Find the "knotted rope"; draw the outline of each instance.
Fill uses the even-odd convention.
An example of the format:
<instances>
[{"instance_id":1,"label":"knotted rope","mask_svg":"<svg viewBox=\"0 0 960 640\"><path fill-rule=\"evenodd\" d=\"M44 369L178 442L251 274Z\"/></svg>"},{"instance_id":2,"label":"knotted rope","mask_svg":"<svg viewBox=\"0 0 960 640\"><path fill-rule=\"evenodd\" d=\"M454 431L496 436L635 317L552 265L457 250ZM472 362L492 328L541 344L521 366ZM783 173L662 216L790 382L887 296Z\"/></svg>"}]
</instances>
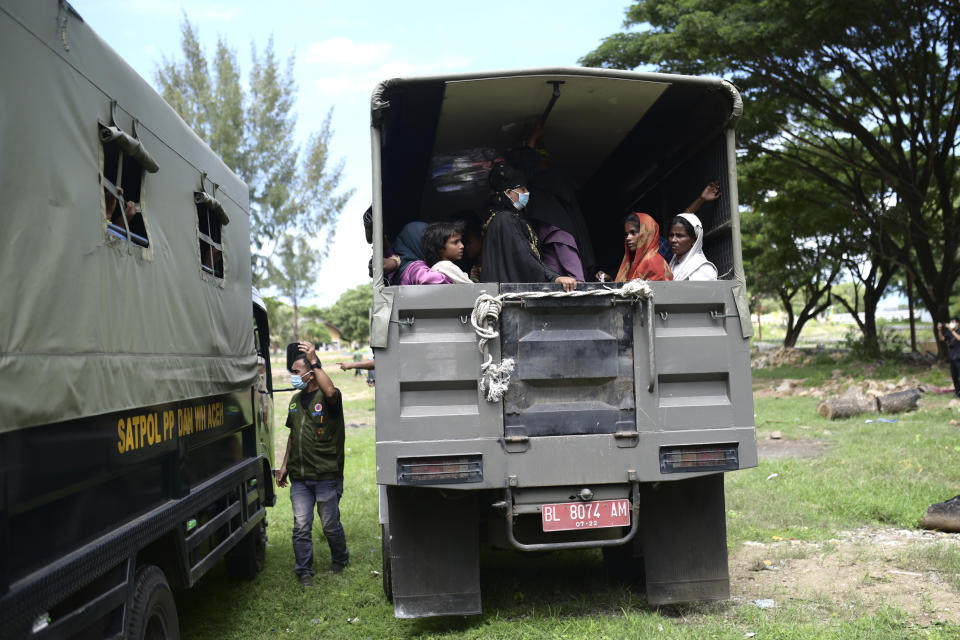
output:
<instances>
[{"instance_id":1,"label":"knotted rope","mask_svg":"<svg viewBox=\"0 0 960 640\"><path fill-rule=\"evenodd\" d=\"M479 388L489 402L499 402L509 386L510 376L516 366L513 358L505 358L498 364L493 363L493 358L489 351L488 342L499 337L498 329L500 313L504 302L527 299L558 298L570 298L608 296L637 300L652 298L653 293L648 283L642 280L634 280L626 283L621 288L608 288L567 291L524 292L506 293L495 296L483 293L476 299L471 316L471 323L478 337L478 349L483 359L480 369Z\"/></svg>"}]
</instances>

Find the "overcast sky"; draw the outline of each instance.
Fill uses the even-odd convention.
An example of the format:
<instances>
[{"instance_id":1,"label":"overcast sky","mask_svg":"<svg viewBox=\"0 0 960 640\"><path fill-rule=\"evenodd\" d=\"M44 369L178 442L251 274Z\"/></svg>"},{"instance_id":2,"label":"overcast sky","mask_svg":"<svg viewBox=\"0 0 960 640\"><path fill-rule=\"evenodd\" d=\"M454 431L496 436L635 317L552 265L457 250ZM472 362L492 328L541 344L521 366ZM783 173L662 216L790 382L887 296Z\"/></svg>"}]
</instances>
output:
<instances>
[{"instance_id":1,"label":"overcast sky","mask_svg":"<svg viewBox=\"0 0 960 640\"><path fill-rule=\"evenodd\" d=\"M332 304L344 290L368 281L367 264L371 252L363 237L361 215L370 203L369 95L377 82L393 77L544 66L572 66L606 36L620 30L628 0L540 0L463 2L439 1L286 1L182 2L178 0L129 0L121 3L98 0L71 0L71 4L94 30L155 87L155 72L163 58L179 57L180 26L185 14L195 26L209 55L221 35L238 54L244 79L248 74L251 41L262 50L272 33L279 59L296 56L295 77L300 90L297 105L299 119L298 136L302 141L310 131L319 129L329 108L333 107L333 155L345 160L345 188L355 188L355 194L342 213L331 249L320 273L314 302L323 306Z\"/></svg>"}]
</instances>

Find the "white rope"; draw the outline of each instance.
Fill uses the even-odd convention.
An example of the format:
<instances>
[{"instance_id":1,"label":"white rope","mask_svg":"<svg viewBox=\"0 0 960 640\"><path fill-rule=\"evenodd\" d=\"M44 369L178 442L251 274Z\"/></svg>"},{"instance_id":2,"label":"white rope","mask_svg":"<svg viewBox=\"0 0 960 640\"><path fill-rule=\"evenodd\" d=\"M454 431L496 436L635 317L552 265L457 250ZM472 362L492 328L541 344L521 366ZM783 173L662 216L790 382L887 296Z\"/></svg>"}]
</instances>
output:
<instances>
[{"instance_id":1,"label":"white rope","mask_svg":"<svg viewBox=\"0 0 960 640\"><path fill-rule=\"evenodd\" d=\"M479 388L489 402L499 402L509 386L510 376L516 366L513 358L505 358L498 364L493 364L493 358L489 351L488 343L499 337L499 318L504 301L550 298L569 298L609 296L638 300L652 298L653 293L648 283L639 279L624 283L622 287L566 291L561 290L555 291L505 293L497 296L482 293L475 302L471 317L471 323L478 337L478 349L483 359L480 368Z\"/></svg>"}]
</instances>

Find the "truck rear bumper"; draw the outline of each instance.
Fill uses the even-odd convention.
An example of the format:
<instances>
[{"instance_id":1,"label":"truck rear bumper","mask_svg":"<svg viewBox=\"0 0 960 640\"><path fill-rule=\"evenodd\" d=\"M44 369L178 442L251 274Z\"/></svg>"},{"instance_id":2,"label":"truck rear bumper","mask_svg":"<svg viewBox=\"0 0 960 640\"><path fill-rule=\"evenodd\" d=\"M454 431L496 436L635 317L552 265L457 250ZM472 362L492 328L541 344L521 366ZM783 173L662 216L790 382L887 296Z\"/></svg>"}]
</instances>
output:
<instances>
[{"instance_id":1,"label":"truck rear bumper","mask_svg":"<svg viewBox=\"0 0 960 640\"><path fill-rule=\"evenodd\" d=\"M483 477L468 482L418 483L427 486L436 486L451 490L501 489L506 486L523 487L583 484L605 484L633 482L677 481L705 474L695 472L663 473L660 462L661 448L691 445L735 445L738 453L738 469L757 467L757 453L754 426L719 429L696 429L676 431L642 432L627 442L613 434L543 437L533 437L521 442L500 438L482 438L455 440L377 442L377 483L383 485L404 484L398 481L398 463L406 459L435 456L448 458L480 456Z\"/></svg>"}]
</instances>

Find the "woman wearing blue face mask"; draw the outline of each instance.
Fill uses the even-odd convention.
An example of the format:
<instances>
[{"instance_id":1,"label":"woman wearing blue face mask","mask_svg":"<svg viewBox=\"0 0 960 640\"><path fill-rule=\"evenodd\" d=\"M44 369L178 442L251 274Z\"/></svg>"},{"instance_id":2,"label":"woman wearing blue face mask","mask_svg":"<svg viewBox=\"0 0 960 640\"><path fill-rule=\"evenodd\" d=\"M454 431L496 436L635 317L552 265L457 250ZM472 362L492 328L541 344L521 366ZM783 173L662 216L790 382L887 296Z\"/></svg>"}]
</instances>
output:
<instances>
[{"instance_id":1,"label":"woman wearing blue face mask","mask_svg":"<svg viewBox=\"0 0 960 640\"><path fill-rule=\"evenodd\" d=\"M531 200L524 173L503 163L495 163L488 178L492 190L491 206L483 226L483 244L481 280L487 282L535 283L540 282L557 282L567 291L575 289L576 279L561 275L543 264L540 241L523 212Z\"/></svg>"}]
</instances>

